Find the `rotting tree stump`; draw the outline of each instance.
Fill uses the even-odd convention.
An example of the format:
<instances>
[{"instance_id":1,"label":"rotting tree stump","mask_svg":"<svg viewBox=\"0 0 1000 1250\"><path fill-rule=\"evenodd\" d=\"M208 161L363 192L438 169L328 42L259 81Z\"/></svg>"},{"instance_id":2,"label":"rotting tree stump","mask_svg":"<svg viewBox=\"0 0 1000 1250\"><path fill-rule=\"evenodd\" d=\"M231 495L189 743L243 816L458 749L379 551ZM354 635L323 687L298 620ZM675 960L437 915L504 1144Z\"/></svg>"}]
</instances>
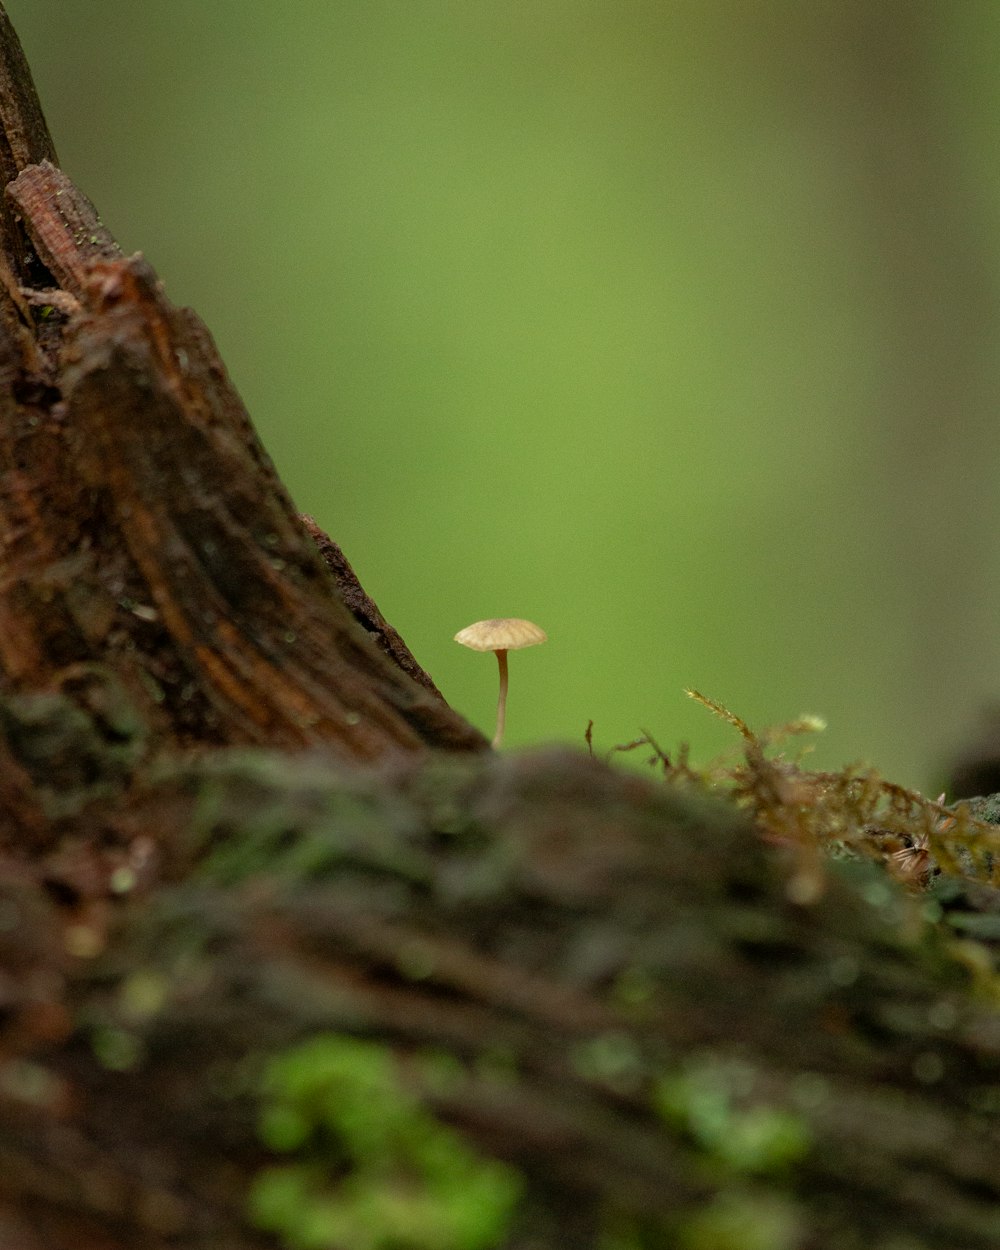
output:
<instances>
[{"instance_id":1,"label":"rotting tree stump","mask_svg":"<svg viewBox=\"0 0 1000 1250\"><path fill-rule=\"evenodd\" d=\"M1000 905L991 887L952 880L942 904L907 894L869 861L829 866L822 891L796 902L785 854L763 843L732 803L618 772L578 752L550 749L502 759L445 701L355 579L340 549L293 509L200 321L170 305L145 262L122 256L85 198L59 168L17 39L0 8L0 267L0 1250L301 1247L385 1250L730 1250L977 1249L1000 1245L1000 1014L989 948L949 937L943 903L977 919L985 937Z\"/></svg>"}]
</instances>

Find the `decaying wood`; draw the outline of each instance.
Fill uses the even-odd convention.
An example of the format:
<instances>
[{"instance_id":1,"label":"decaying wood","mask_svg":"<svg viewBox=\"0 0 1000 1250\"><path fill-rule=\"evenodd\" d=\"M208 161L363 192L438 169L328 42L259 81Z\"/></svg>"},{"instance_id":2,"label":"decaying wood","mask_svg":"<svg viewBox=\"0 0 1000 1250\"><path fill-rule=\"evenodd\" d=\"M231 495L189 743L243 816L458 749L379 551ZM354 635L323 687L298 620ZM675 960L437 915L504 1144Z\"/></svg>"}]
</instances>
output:
<instances>
[{"instance_id":1,"label":"decaying wood","mask_svg":"<svg viewBox=\"0 0 1000 1250\"><path fill-rule=\"evenodd\" d=\"M253 742L302 746L323 742L347 757L375 759L388 750L483 749L483 738L448 708L411 659L405 673L407 650L373 646L371 614L362 623L351 616L263 450L203 326L191 312L172 308L142 258L122 258L88 202L59 170L47 162L25 167L7 189L33 263L16 275L22 302L10 299L7 320L18 327L8 346L2 441L0 655L8 691L57 688L74 665L107 666L127 691L151 745ZM48 274L41 289L30 285L40 264Z\"/></svg>"},{"instance_id":2,"label":"decaying wood","mask_svg":"<svg viewBox=\"0 0 1000 1250\"><path fill-rule=\"evenodd\" d=\"M908 894L870 862L830 865L807 901L789 886L797 864L759 838L730 802L618 772L576 751L542 751L503 759L451 708L364 591L337 545L291 505L203 326L190 311L173 308L142 258L122 256L86 198L59 169L18 43L0 7L0 266L0 1250L260 1250L281 1245L329 1250L857 1250L985 1250L1000 1243L1000 1014L988 942L999 892L953 879L937 899ZM401 1104L416 1104L486 1159L501 1160L522 1188L502 1228L443 1223L418 1168L379 1162L374 1221L399 1202L414 1215L388 1238L361 1221L350 1233L318 1239L310 1208L355 1192L367 1176L328 1107L316 1128L278 1145L263 1130L272 1064L302 1042L359 1038L389 1055ZM307 1196L278 1218L255 1207L261 1179L278 1166L309 1182Z\"/></svg>"},{"instance_id":3,"label":"decaying wood","mask_svg":"<svg viewBox=\"0 0 1000 1250\"><path fill-rule=\"evenodd\" d=\"M432 679L419 664L397 631L387 622L374 602L361 585L342 549L318 525L312 517L303 515L301 519L325 563L334 577L340 596L354 617L366 630L382 651L389 655L399 667L416 681L434 693L440 694Z\"/></svg>"},{"instance_id":4,"label":"decaying wood","mask_svg":"<svg viewBox=\"0 0 1000 1250\"><path fill-rule=\"evenodd\" d=\"M595 1246L613 1225L648 1228L644 1245L668 1247L713 1204L736 1203L750 1221L778 1208L793 1231L775 1246L994 1246L1000 1230L1000 1134L994 1093L1000 1064L1000 1024L993 1001L976 993L977 969L953 953L918 901L894 890L871 863L831 868L822 899L806 907L790 902L782 862L725 809L619 774L574 752L352 772L322 761L231 750L161 775L134 816L161 859L124 906L32 890L30 875L7 877L0 903L23 909L23 921L0 949L11 972L7 1035L20 1040L0 1118L0 1184L19 1219L45 1231L33 1246L267 1246L247 1217L247 1190L267 1157L256 1135L262 1061L308 1036L353 1034L392 1046L405 1087L485 1152L517 1167L526 1189L505 1247ZM715 1089L737 1132L765 1117L785 1117L802 1134L802 1152L789 1162L750 1158L745 1168L700 1134L698 1106ZM450 1078L441 1085L424 1059L451 1056ZM18 968L44 972L47 997L18 977ZM64 1236L69 1212L95 1233ZM673 1089L670 1114L656 1099Z\"/></svg>"}]
</instances>

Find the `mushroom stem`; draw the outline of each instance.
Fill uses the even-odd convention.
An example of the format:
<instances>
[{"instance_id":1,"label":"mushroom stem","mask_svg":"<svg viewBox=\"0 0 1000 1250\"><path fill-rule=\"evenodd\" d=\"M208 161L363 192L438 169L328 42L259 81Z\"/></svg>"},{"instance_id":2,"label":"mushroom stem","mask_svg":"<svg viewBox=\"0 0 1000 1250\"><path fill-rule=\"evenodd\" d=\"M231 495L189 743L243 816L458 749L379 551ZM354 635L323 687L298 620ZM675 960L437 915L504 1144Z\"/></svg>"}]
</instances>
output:
<instances>
[{"instance_id":1,"label":"mushroom stem","mask_svg":"<svg viewBox=\"0 0 1000 1250\"><path fill-rule=\"evenodd\" d=\"M500 747L504 733L508 683L507 652L512 649L520 649L546 641L546 633L532 622L518 618L494 618L476 622L457 633L454 637L455 641L473 650L483 652L492 650L497 657L500 681L496 730L492 746Z\"/></svg>"},{"instance_id":2,"label":"mushroom stem","mask_svg":"<svg viewBox=\"0 0 1000 1250\"><path fill-rule=\"evenodd\" d=\"M499 692L497 710L496 730L492 744L493 748L498 748L502 743L505 727L505 717L508 686L508 673L507 650L498 648L495 652L498 661L499 673Z\"/></svg>"}]
</instances>

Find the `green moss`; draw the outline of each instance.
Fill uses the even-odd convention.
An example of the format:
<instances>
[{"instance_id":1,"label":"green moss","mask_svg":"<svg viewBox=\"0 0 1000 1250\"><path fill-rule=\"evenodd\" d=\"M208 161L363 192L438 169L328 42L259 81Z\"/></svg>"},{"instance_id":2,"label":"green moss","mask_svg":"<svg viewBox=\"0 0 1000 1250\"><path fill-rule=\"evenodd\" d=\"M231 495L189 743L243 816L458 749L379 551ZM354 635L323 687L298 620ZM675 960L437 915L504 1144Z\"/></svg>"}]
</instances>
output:
<instances>
[{"instance_id":1,"label":"green moss","mask_svg":"<svg viewBox=\"0 0 1000 1250\"><path fill-rule=\"evenodd\" d=\"M478 1157L455 1132L436 1121L400 1083L389 1051L375 1044L326 1034L300 1045L273 1062L265 1077L260 1137L272 1151L290 1156L287 1163L268 1166L257 1176L251 1191L251 1216L258 1227L277 1234L291 1250L323 1250L342 1245L358 1250L490 1250L502 1243L520 1193L520 1178L505 1165Z\"/></svg>"},{"instance_id":2,"label":"green moss","mask_svg":"<svg viewBox=\"0 0 1000 1250\"><path fill-rule=\"evenodd\" d=\"M7 1059L0 1070L0 1094L21 1104L32 1105L50 1111L62 1095L62 1081L46 1067L28 1060Z\"/></svg>"},{"instance_id":3,"label":"green moss","mask_svg":"<svg viewBox=\"0 0 1000 1250\"><path fill-rule=\"evenodd\" d=\"M644 1072L644 1067L640 1051L632 1038L621 1032L604 1032L574 1047L570 1058L575 1070L586 1079L600 1082L611 1088L626 1091L637 1088Z\"/></svg>"},{"instance_id":4,"label":"green moss","mask_svg":"<svg viewBox=\"0 0 1000 1250\"><path fill-rule=\"evenodd\" d=\"M643 969L636 967L629 967L624 970L615 981L612 992L616 1003L625 1011L641 1019L644 1013L655 1001L657 986L655 978Z\"/></svg>"},{"instance_id":5,"label":"green moss","mask_svg":"<svg viewBox=\"0 0 1000 1250\"><path fill-rule=\"evenodd\" d=\"M634 1214L614 1210L605 1215L596 1250L670 1250L677 1245L675 1230L667 1227L662 1220L647 1216L639 1217Z\"/></svg>"},{"instance_id":6,"label":"green moss","mask_svg":"<svg viewBox=\"0 0 1000 1250\"><path fill-rule=\"evenodd\" d=\"M123 787L146 748L144 724L117 675L100 665L80 665L65 671L61 689L12 695L0 700L0 728L11 752L30 776L47 815L54 820L78 814L88 803L114 795Z\"/></svg>"},{"instance_id":7,"label":"green moss","mask_svg":"<svg viewBox=\"0 0 1000 1250\"><path fill-rule=\"evenodd\" d=\"M414 841L421 826L412 806L397 789L380 782L377 774L341 775L324 762L294 761L267 751L238 750L198 763L183 780L196 791L194 812L189 831L189 851L200 860L200 877L227 886L261 873L288 881L319 880L345 865L358 864L371 871L386 870L399 877L418 882L427 881L431 869Z\"/></svg>"},{"instance_id":8,"label":"green moss","mask_svg":"<svg viewBox=\"0 0 1000 1250\"><path fill-rule=\"evenodd\" d=\"M118 1012L122 1020L141 1024L161 1013L167 1005L170 992L170 984L168 979L160 973L147 968L141 968L129 974L121 984L118 993Z\"/></svg>"},{"instance_id":9,"label":"green moss","mask_svg":"<svg viewBox=\"0 0 1000 1250\"><path fill-rule=\"evenodd\" d=\"M711 1058L690 1061L680 1072L661 1077L654 1089L654 1106L666 1122L683 1133L709 1163L725 1173L764 1176L785 1171L809 1153L811 1137L804 1119L796 1112L752 1100L754 1073L747 1065Z\"/></svg>"},{"instance_id":10,"label":"green moss","mask_svg":"<svg viewBox=\"0 0 1000 1250\"><path fill-rule=\"evenodd\" d=\"M800 1242L801 1232L800 1221L794 1205L789 1201L773 1195L753 1192L727 1191L684 1220L680 1228L677 1244L685 1250L793 1250Z\"/></svg>"},{"instance_id":11,"label":"green moss","mask_svg":"<svg viewBox=\"0 0 1000 1250\"><path fill-rule=\"evenodd\" d=\"M142 1044L139 1038L128 1030L100 1025L91 1032L91 1046L96 1059L105 1068L111 1071L129 1071L139 1066L143 1058Z\"/></svg>"}]
</instances>

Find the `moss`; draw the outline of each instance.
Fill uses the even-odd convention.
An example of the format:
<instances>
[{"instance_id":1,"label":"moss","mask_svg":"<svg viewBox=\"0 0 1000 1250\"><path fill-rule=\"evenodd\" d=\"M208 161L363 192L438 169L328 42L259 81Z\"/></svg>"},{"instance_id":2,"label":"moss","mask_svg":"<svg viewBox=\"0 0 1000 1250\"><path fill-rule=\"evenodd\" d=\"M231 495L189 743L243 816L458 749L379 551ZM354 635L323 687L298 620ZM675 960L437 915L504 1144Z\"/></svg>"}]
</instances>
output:
<instances>
[{"instance_id":1,"label":"moss","mask_svg":"<svg viewBox=\"0 0 1000 1250\"><path fill-rule=\"evenodd\" d=\"M654 1086L654 1107L667 1124L684 1135L713 1172L724 1175L780 1175L807 1156L812 1143L808 1126L799 1112L754 1100L755 1073L748 1065L711 1057L694 1057L677 1072L662 1076Z\"/></svg>"},{"instance_id":2,"label":"moss","mask_svg":"<svg viewBox=\"0 0 1000 1250\"><path fill-rule=\"evenodd\" d=\"M133 1033L124 1029L107 1026L98 1026L91 1031L91 1047L98 1062L107 1070L123 1072L131 1070L140 1066L144 1058L141 1040Z\"/></svg>"},{"instance_id":3,"label":"moss","mask_svg":"<svg viewBox=\"0 0 1000 1250\"><path fill-rule=\"evenodd\" d=\"M792 1250L801 1245L805 1226L802 1212L794 1200L768 1189L739 1183L722 1191L698 1206L679 1212L671 1221L616 1212L607 1218L598 1243L598 1250Z\"/></svg>"},{"instance_id":4,"label":"moss","mask_svg":"<svg viewBox=\"0 0 1000 1250\"><path fill-rule=\"evenodd\" d=\"M60 1078L43 1065L24 1059L7 1059L0 1070L0 1095L17 1102L48 1111L55 1106L64 1090Z\"/></svg>"},{"instance_id":5,"label":"moss","mask_svg":"<svg viewBox=\"0 0 1000 1250\"><path fill-rule=\"evenodd\" d=\"M749 1191L726 1191L682 1222L676 1244L684 1250L792 1250L801 1243L800 1219L793 1203L770 1193Z\"/></svg>"},{"instance_id":6,"label":"moss","mask_svg":"<svg viewBox=\"0 0 1000 1250\"><path fill-rule=\"evenodd\" d=\"M377 1044L326 1034L296 1047L272 1062L264 1082L260 1137L274 1153L288 1155L288 1163L268 1165L258 1174L251 1191L251 1214L256 1226L276 1234L291 1250L323 1250L342 1245L357 1250L489 1250L503 1242L520 1193L520 1179L508 1166L477 1156L458 1134L436 1121L398 1079L390 1052Z\"/></svg>"},{"instance_id":7,"label":"moss","mask_svg":"<svg viewBox=\"0 0 1000 1250\"><path fill-rule=\"evenodd\" d=\"M160 1013L166 1006L170 990L169 980L161 974L147 968L140 968L129 974L122 983L118 992L119 1008L123 1019L142 1022Z\"/></svg>"},{"instance_id":8,"label":"moss","mask_svg":"<svg viewBox=\"0 0 1000 1250\"><path fill-rule=\"evenodd\" d=\"M599 1082L614 1090L625 1092L638 1088L645 1069L638 1046L630 1036L621 1032L605 1032L574 1047L571 1056L571 1061L576 1072L587 1080Z\"/></svg>"},{"instance_id":9,"label":"moss","mask_svg":"<svg viewBox=\"0 0 1000 1250\"><path fill-rule=\"evenodd\" d=\"M663 1250L676 1245L676 1238L673 1233L665 1228L662 1222L648 1217L638 1217L633 1214L614 1211L605 1217L597 1245L597 1250Z\"/></svg>"},{"instance_id":10,"label":"moss","mask_svg":"<svg viewBox=\"0 0 1000 1250\"><path fill-rule=\"evenodd\" d=\"M692 791L710 789L718 796L726 796L749 815L755 828L768 842L787 849L794 863L786 891L790 900L804 905L820 898L830 859L876 859L910 890L923 889L936 871L955 876L970 875L1000 886L1000 795L960 802L951 808L880 776L875 769L848 766L837 772L809 770L801 765L805 748L788 751L787 742L823 729L820 719L808 717L756 732L723 705L693 690L687 694L734 728L742 739L741 757L723 757L698 770L691 767L684 751L673 761L648 734L612 752L648 747L653 751L650 763L662 771L666 782Z\"/></svg>"},{"instance_id":11,"label":"moss","mask_svg":"<svg viewBox=\"0 0 1000 1250\"><path fill-rule=\"evenodd\" d=\"M294 761L260 749L225 752L211 761L199 761L184 780L196 793L187 851L200 861L200 878L228 886L259 874L288 881L319 880L347 864L361 864L373 872L383 869L410 881L424 882L431 869L414 843L421 826L407 797L374 772L342 774L331 768L328 761Z\"/></svg>"},{"instance_id":12,"label":"moss","mask_svg":"<svg viewBox=\"0 0 1000 1250\"><path fill-rule=\"evenodd\" d=\"M111 797L123 787L146 748L145 726L118 676L104 666L79 664L62 670L60 689L12 695L0 700L0 729L12 754L31 777L46 814L53 820L75 816L91 802Z\"/></svg>"},{"instance_id":13,"label":"moss","mask_svg":"<svg viewBox=\"0 0 1000 1250\"><path fill-rule=\"evenodd\" d=\"M622 1010L639 1019L643 1018L655 1001L657 986L655 978L647 971L638 967L628 967L617 976L612 989L614 1001Z\"/></svg>"}]
</instances>

